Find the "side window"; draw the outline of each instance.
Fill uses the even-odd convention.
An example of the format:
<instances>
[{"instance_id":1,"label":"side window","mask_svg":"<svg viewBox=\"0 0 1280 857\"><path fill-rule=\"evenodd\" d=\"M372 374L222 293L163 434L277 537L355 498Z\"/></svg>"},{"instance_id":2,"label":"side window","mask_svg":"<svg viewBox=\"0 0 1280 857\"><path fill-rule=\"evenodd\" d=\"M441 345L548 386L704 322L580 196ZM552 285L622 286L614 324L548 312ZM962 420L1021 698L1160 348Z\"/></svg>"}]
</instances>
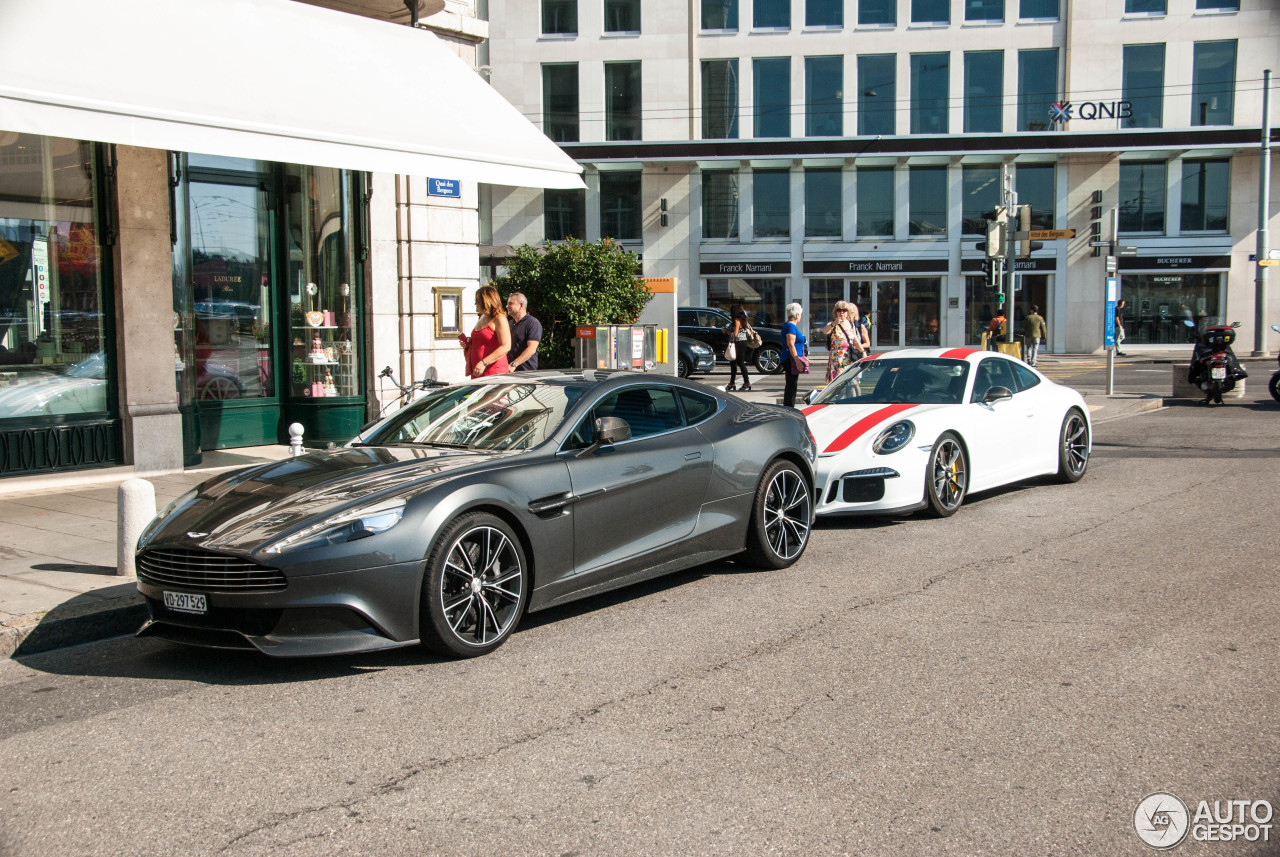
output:
<instances>
[{"instance_id":1,"label":"side window","mask_svg":"<svg viewBox=\"0 0 1280 857\"><path fill-rule=\"evenodd\" d=\"M626 388L603 398L592 410L575 431L566 445L567 449L590 445L594 437L594 420L600 417L612 416L624 419L629 425L632 438L640 438L682 427L679 405L671 388L638 386Z\"/></svg>"},{"instance_id":2,"label":"side window","mask_svg":"<svg viewBox=\"0 0 1280 857\"><path fill-rule=\"evenodd\" d=\"M971 401L977 402L981 401L991 387L1002 386L1013 392L1019 390L1010 369L1011 364L1008 360L996 357L984 359L980 364L976 376L975 386Z\"/></svg>"},{"instance_id":3,"label":"side window","mask_svg":"<svg viewBox=\"0 0 1280 857\"><path fill-rule=\"evenodd\" d=\"M1018 385L1017 392L1028 390L1040 383L1040 378L1026 367L1015 362L1012 367L1017 379Z\"/></svg>"},{"instance_id":4,"label":"side window","mask_svg":"<svg viewBox=\"0 0 1280 857\"><path fill-rule=\"evenodd\" d=\"M694 425L710 417L717 411L717 401L712 397L684 389L678 389L678 395L684 410L685 425Z\"/></svg>"},{"instance_id":5,"label":"side window","mask_svg":"<svg viewBox=\"0 0 1280 857\"><path fill-rule=\"evenodd\" d=\"M700 326L711 328L717 328L723 326L723 321L717 314L709 312L699 312Z\"/></svg>"},{"instance_id":6,"label":"side window","mask_svg":"<svg viewBox=\"0 0 1280 857\"><path fill-rule=\"evenodd\" d=\"M698 321L697 316L697 312L692 310L684 310L678 310L678 326L696 326Z\"/></svg>"}]
</instances>

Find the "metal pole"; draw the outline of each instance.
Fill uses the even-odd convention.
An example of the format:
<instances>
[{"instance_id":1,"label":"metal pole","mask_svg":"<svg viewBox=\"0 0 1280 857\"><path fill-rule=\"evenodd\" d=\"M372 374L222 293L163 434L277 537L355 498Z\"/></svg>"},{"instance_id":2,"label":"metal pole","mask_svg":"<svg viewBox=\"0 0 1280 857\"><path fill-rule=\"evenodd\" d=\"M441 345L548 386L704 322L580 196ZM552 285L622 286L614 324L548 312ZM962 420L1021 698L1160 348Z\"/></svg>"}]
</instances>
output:
<instances>
[{"instance_id":1,"label":"metal pole","mask_svg":"<svg viewBox=\"0 0 1280 857\"><path fill-rule=\"evenodd\" d=\"M1016 232L1018 221L1016 201L1017 197L1012 186L1012 181L1007 162L1002 167L1002 183L1005 206L1010 218L1008 232L1009 236L1005 246L1007 262L1005 273L1006 280L1002 285L1005 296L1005 305L1006 327L1005 342L1013 343L1013 318L1014 282L1017 254L1014 250L1015 243L1012 235Z\"/></svg>"},{"instance_id":2,"label":"metal pole","mask_svg":"<svg viewBox=\"0 0 1280 857\"><path fill-rule=\"evenodd\" d=\"M1258 223L1256 245L1255 316L1255 343L1252 356L1259 357L1269 356L1266 346L1267 278L1267 266L1263 264L1268 254L1269 183L1270 179L1270 125L1269 116L1270 104L1271 70L1266 68L1263 79L1263 94Z\"/></svg>"}]
</instances>

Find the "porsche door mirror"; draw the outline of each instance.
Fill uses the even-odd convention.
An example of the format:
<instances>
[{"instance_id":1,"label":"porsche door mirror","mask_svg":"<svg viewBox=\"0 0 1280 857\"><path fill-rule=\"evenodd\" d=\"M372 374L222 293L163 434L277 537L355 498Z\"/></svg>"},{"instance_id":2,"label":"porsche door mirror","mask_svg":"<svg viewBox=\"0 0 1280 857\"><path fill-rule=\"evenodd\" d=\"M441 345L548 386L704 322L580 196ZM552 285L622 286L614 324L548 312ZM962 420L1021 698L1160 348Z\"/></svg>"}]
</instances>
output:
<instances>
[{"instance_id":1,"label":"porsche door mirror","mask_svg":"<svg viewBox=\"0 0 1280 857\"><path fill-rule=\"evenodd\" d=\"M818 398L822 390L812 390L806 395L805 400L807 404L813 404Z\"/></svg>"},{"instance_id":2,"label":"porsche door mirror","mask_svg":"<svg viewBox=\"0 0 1280 857\"><path fill-rule=\"evenodd\" d=\"M1011 390L1002 386L993 386L987 390L981 401L985 404L991 404L997 401L1005 399L1011 399L1013 395Z\"/></svg>"}]
</instances>

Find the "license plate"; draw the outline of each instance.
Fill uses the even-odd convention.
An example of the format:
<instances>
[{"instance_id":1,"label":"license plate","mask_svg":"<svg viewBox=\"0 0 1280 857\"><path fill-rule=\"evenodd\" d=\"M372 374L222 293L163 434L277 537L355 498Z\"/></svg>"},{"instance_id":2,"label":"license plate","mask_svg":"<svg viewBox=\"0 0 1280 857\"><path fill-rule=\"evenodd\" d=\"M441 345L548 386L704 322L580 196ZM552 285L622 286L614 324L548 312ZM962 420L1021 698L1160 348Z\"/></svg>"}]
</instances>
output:
<instances>
[{"instance_id":1,"label":"license plate","mask_svg":"<svg viewBox=\"0 0 1280 857\"><path fill-rule=\"evenodd\" d=\"M1225 380L1227 372L1225 367L1213 367L1211 370L1211 378L1215 380Z\"/></svg>"},{"instance_id":2,"label":"license plate","mask_svg":"<svg viewBox=\"0 0 1280 857\"><path fill-rule=\"evenodd\" d=\"M166 608L176 612L195 614L205 614L207 610L207 604L206 595L202 594L184 593L164 591L163 598Z\"/></svg>"}]
</instances>

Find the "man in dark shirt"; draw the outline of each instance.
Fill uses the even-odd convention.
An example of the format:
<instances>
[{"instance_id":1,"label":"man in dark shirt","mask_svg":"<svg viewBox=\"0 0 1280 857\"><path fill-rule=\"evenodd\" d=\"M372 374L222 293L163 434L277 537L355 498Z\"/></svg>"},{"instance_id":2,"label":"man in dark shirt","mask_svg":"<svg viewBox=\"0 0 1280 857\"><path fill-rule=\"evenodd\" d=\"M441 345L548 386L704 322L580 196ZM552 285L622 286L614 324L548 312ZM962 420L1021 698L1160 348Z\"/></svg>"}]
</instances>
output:
<instances>
[{"instance_id":1,"label":"man in dark shirt","mask_svg":"<svg viewBox=\"0 0 1280 857\"><path fill-rule=\"evenodd\" d=\"M527 312L527 297L518 291L510 295L507 301L507 309L511 322L511 348L508 354L508 361L512 371L532 371L538 369L537 349L542 336L542 327L539 321Z\"/></svg>"}]
</instances>

